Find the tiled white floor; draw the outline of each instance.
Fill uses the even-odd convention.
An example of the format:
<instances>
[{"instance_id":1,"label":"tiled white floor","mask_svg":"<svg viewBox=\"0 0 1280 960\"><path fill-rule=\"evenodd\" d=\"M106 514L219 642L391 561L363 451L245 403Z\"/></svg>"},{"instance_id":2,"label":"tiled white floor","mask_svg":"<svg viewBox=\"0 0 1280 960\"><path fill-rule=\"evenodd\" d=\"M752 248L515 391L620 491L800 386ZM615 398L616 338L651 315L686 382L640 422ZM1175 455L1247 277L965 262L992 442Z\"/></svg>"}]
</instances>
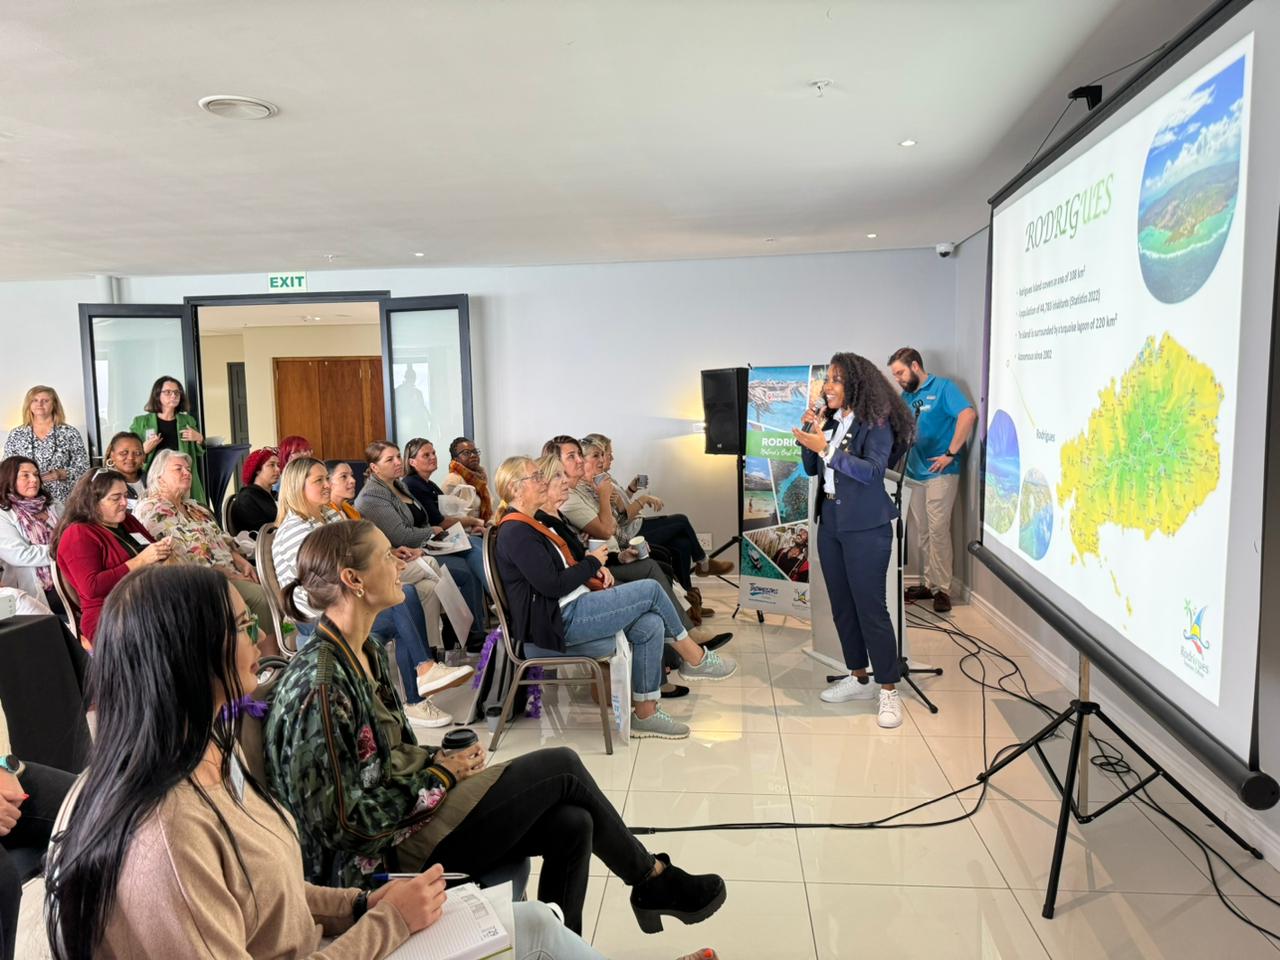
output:
<instances>
[{"instance_id":1,"label":"tiled white floor","mask_svg":"<svg viewBox=\"0 0 1280 960\"><path fill-rule=\"evenodd\" d=\"M985 805L974 817L943 826L886 830L785 829L670 833L642 839L693 871L718 871L728 882L728 902L714 918L692 928L670 921L659 936L642 935L629 908L626 887L595 863L585 909L585 934L611 958L671 958L708 944L725 960L842 960L846 958L986 958L1080 960L1091 958L1276 957L1270 942L1231 916L1215 897L1199 851L1161 816L1129 802L1089 825L1071 827L1055 920L1040 917L1058 809L1056 792L1038 759L1027 755L993 778ZM880 819L956 789L964 792L897 820L919 824L959 817L978 799L974 778L983 767L983 695L961 671L961 652L944 635L913 630L912 658L945 668L944 676L921 681L941 710L933 716L907 693L905 722L894 732L879 729L870 702L831 706L816 699L829 670L802 653L809 639L806 623L770 616L762 627L750 613L729 621L735 594L719 582L703 581L704 598L720 612L709 624L736 632L726 651L743 665L728 683L694 685L692 696L664 704L695 731L686 742L639 741L604 754L597 709L578 687L550 691L542 719L520 719L502 739L495 762L550 744L573 746L631 826L670 826L728 822L861 823ZM1035 695L1058 707L1070 696L1011 639L969 607L956 607L954 620L1016 659ZM1280 896L1280 873L1234 848L1192 808L1158 785L1152 791L1267 893ZM1009 696L994 693L986 698L987 756L1043 726L1044 715ZM1280 929L1280 912L1231 876L1223 884L1255 921ZM1045 744L1051 762L1061 763L1068 746L1061 738ZM1094 777L1094 797L1113 797L1116 787L1099 775ZM985 658L989 683L1008 671L1007 663ZM976 677L982 668L970 659L962 668Z\"/></svg>"}]
</instances>

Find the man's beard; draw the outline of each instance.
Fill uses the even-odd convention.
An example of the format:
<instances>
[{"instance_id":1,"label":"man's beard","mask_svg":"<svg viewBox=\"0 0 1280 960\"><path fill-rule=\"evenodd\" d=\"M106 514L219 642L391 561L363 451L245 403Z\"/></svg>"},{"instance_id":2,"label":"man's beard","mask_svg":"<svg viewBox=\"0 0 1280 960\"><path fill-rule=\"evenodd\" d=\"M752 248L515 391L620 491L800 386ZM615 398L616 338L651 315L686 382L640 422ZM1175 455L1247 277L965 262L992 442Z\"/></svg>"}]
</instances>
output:
<instances>
[{"instance_id":1,"label":"man's beard","mask_svg":"<svg viewBox=\"0 0 1280 960\"><path fill-rule=\"evenodd\" d=\"M904 389L907 392L914 392L919 389L921 382L919 377L912 373L908 382Z\"/></svg>"}]
</instances>

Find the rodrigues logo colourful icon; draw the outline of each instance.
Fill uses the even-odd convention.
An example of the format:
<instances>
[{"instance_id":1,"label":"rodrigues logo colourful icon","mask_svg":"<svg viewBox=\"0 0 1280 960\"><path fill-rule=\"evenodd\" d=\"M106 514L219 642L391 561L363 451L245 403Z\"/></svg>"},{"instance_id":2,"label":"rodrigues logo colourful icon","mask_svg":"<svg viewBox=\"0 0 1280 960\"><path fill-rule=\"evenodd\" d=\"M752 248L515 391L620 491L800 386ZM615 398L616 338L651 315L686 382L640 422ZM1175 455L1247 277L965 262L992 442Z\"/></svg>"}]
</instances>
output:
<instances>
[{"instance_id":1,"label":"rodrigues logo colourful icon","mask_svg":"<svg viewBox=\"0 0 1280 960\"><path fill-rule=\"evenodd\" d=\"M1189 601L1184 601L1184 610L1187 615L1189 624L1188 629L1183 631L1183 639L1191 642L1199 655L1203 657L1207 651L1212 649L1211 645L1203 633L1203 617L1208 607L1201 607L1197 612Z\"/></svg>"}]
</instances>

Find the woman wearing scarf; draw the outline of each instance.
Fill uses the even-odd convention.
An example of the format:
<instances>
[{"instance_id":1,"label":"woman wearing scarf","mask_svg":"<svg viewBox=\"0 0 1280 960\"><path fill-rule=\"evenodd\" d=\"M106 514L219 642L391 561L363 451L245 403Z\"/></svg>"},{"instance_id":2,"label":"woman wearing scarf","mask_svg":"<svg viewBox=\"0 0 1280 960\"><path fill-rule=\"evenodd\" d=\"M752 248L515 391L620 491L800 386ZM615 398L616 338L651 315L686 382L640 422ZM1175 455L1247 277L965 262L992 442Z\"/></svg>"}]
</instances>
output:
<instances>
[{"instance_id":1,"label":"woman wearing scarf","mask_svg":"<svg viewBox=\"0 0 1280 960\"><path fill-rule=\"evenodd\" d=\"M53 584L49 546L61 509L43 485L38 464L29 457L11 456L0 463L0 566L0 586L15 587L37 598L44 597L51 610L61 615L64 611Z\"/></svg>"},{"instance_id":2,"label":"woman wearing scarf","mask_svg":"<svg viewBox=\"0 0 1280 960\"><path fill-rule=\"evenodd\" d=\"M442 484L443 494L457 496L455 489L461 486L469 486L475 490L476 499L467 513L487 523L492 519L493 511L486 470L480 466L480 453L473 441L465 437L458 437L451 442L449 449L451 460L448 474Z\"/></svg>"}]
</instances>

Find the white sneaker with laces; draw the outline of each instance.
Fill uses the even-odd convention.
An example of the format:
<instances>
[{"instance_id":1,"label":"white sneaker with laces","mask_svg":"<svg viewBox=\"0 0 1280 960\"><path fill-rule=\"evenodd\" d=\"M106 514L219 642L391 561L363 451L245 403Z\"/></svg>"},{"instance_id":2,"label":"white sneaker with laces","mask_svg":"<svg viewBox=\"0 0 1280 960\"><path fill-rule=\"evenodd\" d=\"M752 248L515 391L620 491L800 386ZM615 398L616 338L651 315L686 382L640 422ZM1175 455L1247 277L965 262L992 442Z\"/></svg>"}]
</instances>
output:
<instances>
[{"instance_id":1,"label":"white sneaker with laces","mask_svg":"<svg viewBox=\"0 0 1280 960\"><path fill-rule=\"evenodd\" d=\"M830 703L841 703L856 700L867 700L875 698L878 686L870 681L860 682L857 677L850 675L841 678L822 691L819 697L824 701Z\"/></svg>"},{"instance_id":2,"label":"white sneaker with laces","mask_svg":"<svg viewBox=\"0 0 1280 960\"><path fill-rule=\"evenodd\" d=\"M428 661L417 665L417 684L419 696L426 696L464 683L474 675L474 667L469 664L450 666L434 661Z\"/></svg>"},{"instance_id":3,"label":"white sneaker with laces","mask_svg":"<svg viewBox=\"0 0 1280 960\"><path fill-rule=\"evenodd\" d=\"M903 721L902 705L900 697L896 689L892 690L881 689L879 697L878 723L880 727L888 729L895 728L901 725Z\"/></svg>"},{"instance_id":4,"label":"white sneaker with laces","mask_svg":"<svg viewBox=\"0 0 1280 960\"><path fill-rule=\"evenodd\" d=\"M436 707L430 699L425 699L417 703L404 705L405 714L412 724L432 728L447 726L453 722L452 716Z\"/></svg>"}]
</instances>

